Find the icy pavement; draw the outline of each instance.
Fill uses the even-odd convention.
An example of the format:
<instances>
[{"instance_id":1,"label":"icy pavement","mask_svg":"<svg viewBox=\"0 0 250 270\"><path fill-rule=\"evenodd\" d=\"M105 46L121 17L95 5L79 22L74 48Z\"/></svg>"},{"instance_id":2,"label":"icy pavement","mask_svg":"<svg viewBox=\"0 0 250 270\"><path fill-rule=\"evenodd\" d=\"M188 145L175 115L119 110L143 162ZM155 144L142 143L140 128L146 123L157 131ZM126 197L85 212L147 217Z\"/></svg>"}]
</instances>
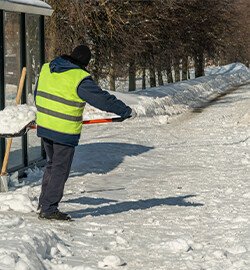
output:
<instances>
[{"instance_id":1,"label":"icy pavement","mask_svg":"<svg viewBox=\"0 0 250 270\"><path fill-rule=\"evenodd\" d=\"M2 208L0 215L0 269L34 270L47 269L72 269L76 270L111 269L138 270L250 270L250 245L249 210L250 191L249 187L250 171L250 85L246 85L201 111L191 112L169 121L168 116L159 116L152 118L141 118L121 123L84 127L81 144L77 150L61 209L70 213L76 221L68 223L39 221L34 212L27 213L14 204L10 209ZM36 181L34 186L21 188L9 193L8 198L21 198L30 208L34 207L35 198L39 193L40 187ZM4 201L0 199L2 205Z\"/></svg>"}]
</instances>

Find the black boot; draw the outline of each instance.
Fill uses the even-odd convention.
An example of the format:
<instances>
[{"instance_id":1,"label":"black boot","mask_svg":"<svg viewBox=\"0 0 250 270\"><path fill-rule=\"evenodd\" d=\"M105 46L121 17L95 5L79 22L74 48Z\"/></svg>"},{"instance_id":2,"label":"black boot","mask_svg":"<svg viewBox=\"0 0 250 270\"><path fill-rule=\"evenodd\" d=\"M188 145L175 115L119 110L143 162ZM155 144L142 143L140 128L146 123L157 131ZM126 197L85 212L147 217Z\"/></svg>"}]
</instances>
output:
<instances>
[{"instance_id":1,"label":"black boot","mask_svg":"<svg viewBox=\"0 0 250 270\"><path fill-rule=\"evenodd\" d=\"M41 219L58 220L64 220L71 221L71 216L69 214L61 212L59 210L57 211L49 214L42 212L39 213L39 217L37 218Z\"/></svg>"}]
</instances>

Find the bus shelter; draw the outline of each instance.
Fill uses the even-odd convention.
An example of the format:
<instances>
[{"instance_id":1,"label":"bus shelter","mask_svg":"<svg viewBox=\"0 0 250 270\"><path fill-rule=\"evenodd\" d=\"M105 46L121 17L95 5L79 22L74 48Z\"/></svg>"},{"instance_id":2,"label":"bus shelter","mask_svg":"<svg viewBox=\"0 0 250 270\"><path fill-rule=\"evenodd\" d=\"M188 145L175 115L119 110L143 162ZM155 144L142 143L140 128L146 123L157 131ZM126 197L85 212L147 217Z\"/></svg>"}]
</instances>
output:
<instances>
[{"instance_id":1,"label":"bus shelter","mask_svg":"<svg viewBox=\"0 0 250 270\"><path fill-rule=\"evenodd\" d=\"M34 100L33 96L35 85L41 66L45 60L45 37L44 32L45 16L51 16L53 10L47 3L37 0L0 0L0 111L9 105L13 105L15 98L22 68L26 66L27 72L26 81L22 97L22 103L33 104ZM41 140L37 138L35 132L32 132L20 138L14 138L10 155L8 171L16 171L27 167L44 159L44 152L41 145ZM2 162L5 150L6 143L5 139L0 138L0 165Z\"/></svg>"}]
</instances>

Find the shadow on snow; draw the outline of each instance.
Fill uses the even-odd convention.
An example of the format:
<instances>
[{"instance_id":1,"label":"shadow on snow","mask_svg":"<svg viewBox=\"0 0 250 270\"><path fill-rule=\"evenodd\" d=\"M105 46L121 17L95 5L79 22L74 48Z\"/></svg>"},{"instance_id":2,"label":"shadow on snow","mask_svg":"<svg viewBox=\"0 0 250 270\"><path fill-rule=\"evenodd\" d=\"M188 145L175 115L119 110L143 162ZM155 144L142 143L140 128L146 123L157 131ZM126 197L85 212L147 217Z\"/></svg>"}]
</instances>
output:
<instances>
[{"instance_id":1,"label":"shadow on snow","mask_svg":"<svg viewBox=\"0 0 250 270\"><path fill-rule=\"evenodd\" d=\"M140 155L155 148L136 144L118 143L92 143L88 144L79 145L76 150L73 162L71 169L70 177L81 176L88 174L94 173L99 174L105 174L113 170L123 162L125 157L127 156L131 157ZM37 179L33 180L28 179L25 183L27 185L33 185L31 186L40 185ZM33 151L40 151L40 147L34 147ZM17 155L21 150L16 150L12 153ZM99 190L99 192L106 191L104 190ZM24 179L28 176L24 176L23 179ZM98 191L92 191L97 193ZM18 186L14 189L19 188Z\"/></svg>"},{"instance_id":2,"label":"shadow on snow","mask_svg":"<svg viewBox=\"0 0 250 270\"><path fill-rule=\"evenodd\" d=\"M111 171L121 164L126 156L132 157L133 156L137 156L141 154L149 151L153 149L153 147L150 147L136 144L118 143L94 143L90 144L85 144L77 146L72 166L71 171L70 177L81 176L90 173L105 174Z\"/></svg>"},{"instance_id":3,"label":"shadow on snow","mask_svg":"<svg viewBox=\"0 0 250 270\"><path fill-rule=\"evenodd\" d=\"M119 202L116 200L102 198L98 198L84 197L78 197L80 198L70 199L66 201L64 201L62 202L69 203L81 204L92 205L97 205L106 204L108 203Z\"/></svg>"},{"instance_id":4,"label":"shadow on snow","mask_svg":"<svg viewBox=\"0 0 250 270\"><path fill-rule=\"evenodd\" d=\"M189 198L196 197L196 195L186 195L182 196L163 198L156 198L143 200L133 201L118 202L113 204L102 206L94 208L89 208L68 212L74 218L81 218L88 215L95 216L110 215L117 214L130 211L144 210L159 206L170 206L193 207L200 207L205 204L199 203L195 203L184 201ZM91 200L93 205L93 198L88 198L79 198L74 201L78 200L80 204L92 204L87 200ZM97 201L101 199L96 199ZM71 201L66 201L69 202Z\"/></svg>"}]
</instances>

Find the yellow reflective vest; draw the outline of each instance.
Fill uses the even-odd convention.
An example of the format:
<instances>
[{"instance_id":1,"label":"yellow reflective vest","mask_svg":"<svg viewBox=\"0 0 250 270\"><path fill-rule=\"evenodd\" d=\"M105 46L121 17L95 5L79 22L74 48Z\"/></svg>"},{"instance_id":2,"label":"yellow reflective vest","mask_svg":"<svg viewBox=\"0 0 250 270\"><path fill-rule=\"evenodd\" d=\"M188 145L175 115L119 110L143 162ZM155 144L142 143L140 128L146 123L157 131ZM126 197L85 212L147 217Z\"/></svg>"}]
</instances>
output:
<instances>
[{"instance_id":1,"label":"yellow reflective vest","mask_svg":"<svg viewBox=\"0 0 250 270\"><path fill-rule=\"evenodd\" d=\"M79 97L77 93L77 89L82 80L90 75L89 73L81 69L73 69L60 73L50 72L49 62L43 65L39 78L36 96L37 115L36 120L37 125L51 130L67 134L80 134L82 127L82 116L86 102Z\"/></svg>"}]
</instances>

